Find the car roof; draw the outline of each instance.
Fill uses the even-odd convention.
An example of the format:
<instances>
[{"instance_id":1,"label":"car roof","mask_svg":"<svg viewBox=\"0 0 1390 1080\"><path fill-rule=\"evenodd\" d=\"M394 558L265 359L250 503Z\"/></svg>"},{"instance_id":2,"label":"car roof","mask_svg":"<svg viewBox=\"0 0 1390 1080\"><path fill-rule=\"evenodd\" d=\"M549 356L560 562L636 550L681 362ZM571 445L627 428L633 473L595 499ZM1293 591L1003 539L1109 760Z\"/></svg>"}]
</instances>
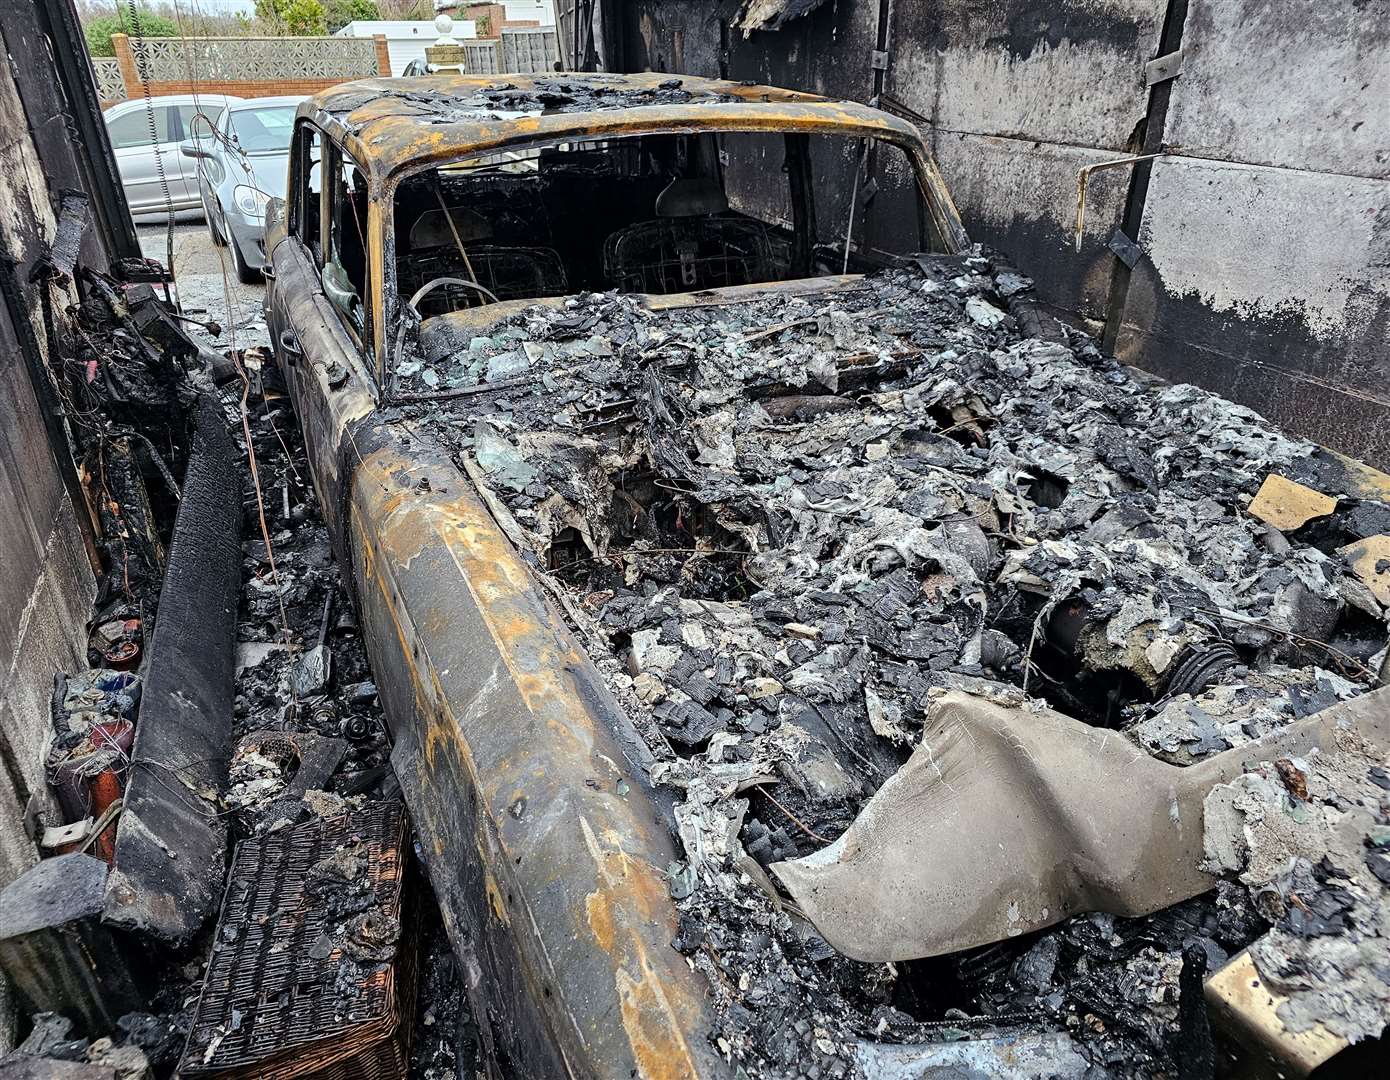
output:
<instances>
[{"instance_id":1,"label":"car roof","mask_svg":"<svg viewBox=\"0 0 1390 1080\"><path fill-rule=\"evenodd\" d=\"M198 94L171 94L152 95L147 102L153 106L161 106L211 102L219 106L246 100L237 96L213 93L202 93ZM147 101L143 96L116 103L104 110L105 114L122 113L138 108L142 109L146 107Z\"/></svg>"},{"instance_id":2,"label":"car roof","mask_svg":"<svg viewBox=\"0 0 1390 1080\"><path fill-rule=\"evenodd\" d=\"M344 147L376 183L400 172L525 143L583 135L602 138L655 131L696 132L704 130L807 131L871 136L921 147L921 136L910 122L867 106L769 86L649 72L636 74L580 73L427 76L408 78L378 78L340 84L320 92L300 105L299 115L318 124L332 140Z\"/></svg>"},{"instance_id":3,"label":"car roof","mask_svg":"<svg viewBox=\"0 0 1390 1080\"><path fill-rule=\"evenodd\" d=\"M297 106L305 100L305 95L291 95L231 100L232 111L243 111L254 108L268 106L274 107Z\"/></svg>"}]
</instances>

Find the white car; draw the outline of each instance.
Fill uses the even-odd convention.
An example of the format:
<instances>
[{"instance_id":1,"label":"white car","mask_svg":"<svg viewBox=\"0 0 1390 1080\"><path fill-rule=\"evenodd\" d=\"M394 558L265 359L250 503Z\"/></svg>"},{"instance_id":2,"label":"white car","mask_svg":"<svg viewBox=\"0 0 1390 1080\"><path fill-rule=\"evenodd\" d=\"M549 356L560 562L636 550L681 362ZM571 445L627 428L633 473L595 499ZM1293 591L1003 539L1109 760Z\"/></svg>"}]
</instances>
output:
<instances>
[{"instance_id":1,"label":"white car","mask_svg":"<svg viewBox=\"0 0 1390 1080\"><path fill-rule=\"evenodd\" d=\"M191 94L137 98L116 104L105 111L104 117L130 211L135 216L201 208L196 163L180 154L180 144L192 135L194 117L201 113L212 122L227 104L243 100L229 95Z\"/></svg>"},{"instance_id":2,"label":"white car","mask_svg":"<svg viewBox=\"0 0 1390 1080\"><path fill-rule=\"evenodd\" d=\"M185 173L192 167L201 192L201 206L214 245L228 245L238 277L246 283L258 281L267 259L264 246L264 210L269 199L284 197L289 160L290 141L301 96L246 99L221 110L210 126L199 119L193 138L182 143Z\"/></svg>"}]
</instances>

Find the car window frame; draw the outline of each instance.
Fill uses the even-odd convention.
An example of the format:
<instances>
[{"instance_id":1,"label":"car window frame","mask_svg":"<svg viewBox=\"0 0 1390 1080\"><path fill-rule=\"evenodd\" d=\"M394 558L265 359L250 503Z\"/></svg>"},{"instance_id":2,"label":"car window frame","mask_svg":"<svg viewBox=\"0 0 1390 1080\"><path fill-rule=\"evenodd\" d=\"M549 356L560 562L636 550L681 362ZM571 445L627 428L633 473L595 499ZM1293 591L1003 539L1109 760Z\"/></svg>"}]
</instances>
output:
<instances>
[{"instance_id":1,"label":"car window frame","mask_svg":"<svg viewBox=\"0 0 1390 1080\"><path fill-rule=\"evenodd\" d=\"M381 325L396 325L402 320L404 301L399 294L395 246L395 204L400 185L413 177L473 158L512 152L539 150L577 142L636 139L646 135L768 133L770 129L759 123L733 121L691 131L659 126L618 131L552 133L484 147L469 148L448 159L414 162L399 167L386 178L379 193L372 195L380 207L381 225L377 231L382 247L380 295L382 299ZM865 129L851 124L840 130L809 131L804 134L826 138L875 140L900 150L910 164L920 197L919 224L948 250L954 238L937 219L937 201L944 188L932 182L939 177L939 167L925 144L892 130ZM380 387L390 387L392 372L401 361L399 337L384 336L375 366ZM785 129L771 129L771 133L790 133Z\"/></svg>"},{"instance_id":2,"label":"car window frame","mask_svg":"<svg viewBox=\"0 0 1390 1080\"><path fill-rule=\"evenodd\" d=\"M376 345L378 313L374 302L373 265L372 251L375 241L370 212L374 200L371 189L372 175L359 161L334 140L329 139L321 165L322 186L320 220L323 261L318 267L322 292L322 273L332 255L333 194L336 188L336 176L345 163L350 163L365 179L368 187L368 218L363 229L364 283L365 294L360 297L364 315L364 327L359 331L335 304L329 303L340 323L358 349L365 368L379 381L381 352Z\"/></svg>"},{"instance_id":3,"label":"car window frame","mask_svg":"<svg viewBox=\"0 0 1390 1080\"><path fill-rule=\"evenodd\" d=\"M326 147L330 145L330 141L320 126L308 119L301 118L296 120L296 125L291 141L291 157L288 195L290 193L288 234L304 247L307 256L316 273L322 273L322 257L325 250L326 228L323 214L327 188L325 163ZM300 143L306 131L311 131L319 140L320 189L318 193L319 205L319 233L317 250L307 242L301 233L306 177L304 173L304 158L306 147Z\"/></svg>"}]
</instances>

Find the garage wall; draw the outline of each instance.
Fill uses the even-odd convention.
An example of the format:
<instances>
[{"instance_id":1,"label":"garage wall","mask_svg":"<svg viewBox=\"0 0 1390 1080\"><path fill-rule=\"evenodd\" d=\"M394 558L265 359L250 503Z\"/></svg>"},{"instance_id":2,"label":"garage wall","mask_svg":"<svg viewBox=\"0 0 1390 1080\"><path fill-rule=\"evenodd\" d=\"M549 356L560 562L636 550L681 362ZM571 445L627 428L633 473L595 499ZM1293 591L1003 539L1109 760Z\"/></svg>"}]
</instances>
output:
<instances>
[{"instance_id":1,"label":"garage wall","mask_svg":"<svg viewBox=\"0 0 1390 1080\"><path fill-rule=\"evenodd\" d=\"M1042 297L1062 309L1103 323L1113 259L1105 244L1120 222L1129 185L1129 170L1097 172L1091 185L1083 247L1079 256L1072 247L1077 172L1082 166L1124 155L1135 142L1149 102L1143 67L1157 46L1167 0L894 0L837 0L771 31L744 32L738 27L739 3L705 4L687 0L640 0L626 9L623 63L630 70L652 69L759 81L862 101L878 96L882 107L918 122L933 150L972 238L1002 249L1038 279ZM886 68L875 69L872 55L880 46L887 55Z\"/></svg>"},{"instance_id":2,"label":"garage wall","mask_svg":"<svg viewBox=\"0 0 1390 1080\"><path fill-rule=\"evenodd\" d=\"M1198 382L1265 412L1291 429L1382 466L1390 466L1390 297L1390 201L1386 193L1390 143L1390 0L890 0L826 0L773 31L742 32L738 1L638 0L620 7L614 66L758 80L868 102L916 120L933 149L972 237L1000 249L1037 280L1042 298L1101 334L1126 360L1171 378ZM1092 173L1081 250L1072 247L1078 171L1088 165L1141 152L1159 152L1158 161ZM1181 76L1149 86L1146 64L1181 45L1186 48ZM1144 250L1132 272L1107 246L1120 228Z\"/></svg>"},{"instance_id":3,"label":"garage wall","mask_svg":"<svg viewBox=\"0 0 1390 1080\"><path fill-rule=\"evenodd\" d=\"M1078 171L1085 166L1123 156L1136 149L1149 98L1143 66L1156 50L1167 0L947 0L899 0L894 6L894 36L885 105L903 104L924 119L932 147L973 238L1003 250L1038 281L1040 295L1049 302L1091 320L1104 321L1113 259L1105 244L1120 223L1129 185L1129 169L1097 172L1090 187L1082 249L1078 255L1072 244Z\"/></svg>"},{"instance_id":4,"label":"garage wall","mask_svg":"<svg viewBox=\"0 0 1390 1080\"><path fill-rule=\"evenodd\" d=\"M1384 468L1390 467L1390 84L1390 0L1326 0L1277 4L1190 0L1184 33L1184 72L1173 84L1164 140L1170 153L1154 166L1138 239L1145 253L1130 282L1116 346L1121 357L1169 378L1196 382L1258 409L1281 424Z\"/></svg>"},{"instance_id":5,"label":"garage wall","mask_svg":"<svg viewBox=\"0 0 1390 1080\"><path fill-rule=\"evenodd\" d=\"M54 201L62 186L81 186L52 66L27 64L26 84L17 83L16 67L7 63L0 73L0 176L0 257L13 261L12 290L0 304L0 566L0 796L0 887L16 877L36 859L36 851L23 829L23 811L31 793L42 789L41 748L48 726L48 703L55 672L85 667L85 627L96 588L75 508L53 450L29 369L33 352L44 362L38 287L28 281L36 259L46 252L55 230ZM11 56L41 56L44 43L35 38L35 12L12 0L0 3L0 38Z\"/></svg>"}]
</instances>

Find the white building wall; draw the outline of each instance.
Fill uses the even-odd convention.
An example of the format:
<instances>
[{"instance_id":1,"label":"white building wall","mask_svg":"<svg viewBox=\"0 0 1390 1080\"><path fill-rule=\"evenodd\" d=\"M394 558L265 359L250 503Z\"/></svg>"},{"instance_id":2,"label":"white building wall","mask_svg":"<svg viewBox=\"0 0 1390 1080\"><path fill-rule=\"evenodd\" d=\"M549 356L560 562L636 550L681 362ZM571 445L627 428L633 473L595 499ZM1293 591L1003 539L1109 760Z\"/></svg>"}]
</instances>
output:
<instances>
[{"instance_id":1,"label":"white building wall","mask_svg":"<svg viewBox=\"0 0 1390 1080\"><path fill-rule=\"evenodd\" d=\"M533 20L544 26L556 26L555 0L489 0L502 3L508 20ZM466 4L466 0L435 0L435 9L462 9Z\"/></svg>"},{"instance_id":2,"label":"white building wall","mask_svg":"<svg viewBox=\"0 0 1390 1080\"><path fill-rule=\"evenodd\" d=\"M348 24L339 30L335 36L354 37L372 37L379 34L386 37L392 76L400 76L413 59L425 59L425 50L438 39L439 35L433 21L381 20L359 20ZM459 40L476 38L476 27L472 20L454 20L451 36Z\"/></svg>"}]
</instances>

